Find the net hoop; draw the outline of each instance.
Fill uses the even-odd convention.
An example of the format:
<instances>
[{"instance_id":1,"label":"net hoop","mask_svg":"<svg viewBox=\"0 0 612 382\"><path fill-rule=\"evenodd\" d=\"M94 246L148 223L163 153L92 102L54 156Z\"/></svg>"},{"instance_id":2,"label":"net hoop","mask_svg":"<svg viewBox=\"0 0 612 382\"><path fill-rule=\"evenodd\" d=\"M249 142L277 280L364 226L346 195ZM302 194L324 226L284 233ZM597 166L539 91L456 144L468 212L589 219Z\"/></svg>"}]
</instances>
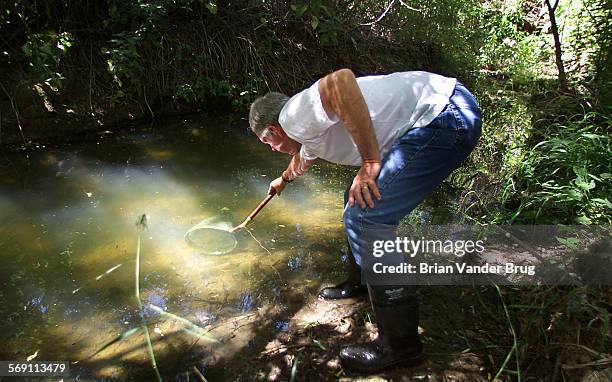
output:
<instances>
[{"instance_id":1,"label":"net hoop","mask_svg":"<svg viewBox=\"0 0 612 382\"><path fill-rule=\"evenodd\" d=\"M219 255L228 253L235 249L237 245L237 241L235 237L234 233L230 232L231 226L229 223L219 222L212 224L210 219L205 219L187 231L184 236L185 242L191 247L203 254Z\"/></svg>"}]
</instances>

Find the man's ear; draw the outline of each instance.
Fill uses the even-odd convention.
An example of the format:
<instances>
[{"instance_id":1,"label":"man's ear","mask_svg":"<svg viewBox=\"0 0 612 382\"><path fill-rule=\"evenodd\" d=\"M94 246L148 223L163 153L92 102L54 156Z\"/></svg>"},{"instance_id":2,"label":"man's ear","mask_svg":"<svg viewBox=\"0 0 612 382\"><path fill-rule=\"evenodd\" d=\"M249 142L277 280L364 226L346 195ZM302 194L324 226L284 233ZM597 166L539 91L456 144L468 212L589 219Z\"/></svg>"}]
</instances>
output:
<instances>
[{"instance_id":1,"label":"man's ear","mask_svg":"<svg viewBox=\"0 0 612 382\"><path fill-rule=\"evenodd\" d=\"M284 132L280 126L279 124L271 124L267 126L268 130L273 134L277 136L281 136L282 137Z\"/></svg>"}]
</instances>

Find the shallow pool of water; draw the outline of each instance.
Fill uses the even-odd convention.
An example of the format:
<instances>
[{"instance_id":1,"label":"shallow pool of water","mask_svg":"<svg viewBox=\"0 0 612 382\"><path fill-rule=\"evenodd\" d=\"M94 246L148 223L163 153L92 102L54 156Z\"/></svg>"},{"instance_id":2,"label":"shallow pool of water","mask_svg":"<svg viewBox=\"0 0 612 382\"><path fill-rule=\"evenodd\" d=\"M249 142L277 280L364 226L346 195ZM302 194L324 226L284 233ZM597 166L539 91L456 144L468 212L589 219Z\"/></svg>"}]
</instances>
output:
<instances>
[{"instance_id":1,"label":"shallow pool of water","mask_svg":"<svg viewBox=\"0 0 612 382\"><path fill-rule=\"evenodd\" d=\"M0 354L2 360L23 360L35 354L38 360L83 360L119 334L141 325L135 295L135 257L138 232L135 222L142 213L147 215L148 228L143 232L140 271L140 291L143 304L151 304L204 328L224 319L254 311L267 304L285 307L306 300L324 281L342 274L341 253L344 249L341 221L343 190L351 172L322 163L286 189L282 196L274 198L250 225L251 233L244 231L237 234L238 245L230 254L216 256L203 255L186 244L182 237L189 228L206 218L219 217L233 224L239 224L265 195L270 181L281 173L290 158L271 151L240 127L227 124L226 120L209 120L193 117L158 122L150 126L103 134L86 143L58 148L43 148L27 153L6 154L0 159L0 253L3 265L0 269L0 340L3 344ZM103 368L74 365L82 375L105 375ZM104 352L113 353L110 345Z\"/></svg>"}]
</instances>

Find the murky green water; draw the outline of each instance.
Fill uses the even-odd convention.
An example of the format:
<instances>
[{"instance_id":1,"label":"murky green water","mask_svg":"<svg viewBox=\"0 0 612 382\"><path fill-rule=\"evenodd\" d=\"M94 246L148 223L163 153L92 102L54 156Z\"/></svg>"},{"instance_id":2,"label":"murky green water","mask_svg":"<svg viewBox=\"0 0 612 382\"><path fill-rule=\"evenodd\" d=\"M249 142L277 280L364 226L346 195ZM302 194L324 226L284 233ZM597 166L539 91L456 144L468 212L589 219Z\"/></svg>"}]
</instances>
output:
<instances>
[{"instance_id":1,"label":"murky green water","mask_svg":"<svg viewBox=\"0 0 612 382\"><path fill-rule=\"evenodd\" d=\"M143 233L140 276L142 301L187 319L204 328L231 317L241 315L271 304L283 310L302 302L318 289L321 283L340 274L340 252L343 248L341 218L343 185L350 175L332 166L320 165L302 179L292 184L281 197L274 198L249 227L257 242L245 231L238 233L238 246L229 254L218 256L202 255L184 243L183 234L202 219L218 216L234 224L240 223L265 195L270 180L279 175L290 158L272 152L238 127L191 118L157 123L150 127L127 132L101 135L96 141L61 149L40 149L30 153L5 155L1 160L0 187L0 254L2 261L0 272L1 360L23 360L37 352L37 360L81 360L121 333L140 324L134 292L134 275L137 232L135 221L140 214L147 213L149 229ZM117 343L89 360L103 358L108 361L104 365L93 362L78 364L72 367L84 376L122 374L113 367L113 361L120 365L127 353ZM152 323L151 330L159 337L163 332ZM146 348L141 347L142 358L146 360Z\"/></svg>"}]
</instances>

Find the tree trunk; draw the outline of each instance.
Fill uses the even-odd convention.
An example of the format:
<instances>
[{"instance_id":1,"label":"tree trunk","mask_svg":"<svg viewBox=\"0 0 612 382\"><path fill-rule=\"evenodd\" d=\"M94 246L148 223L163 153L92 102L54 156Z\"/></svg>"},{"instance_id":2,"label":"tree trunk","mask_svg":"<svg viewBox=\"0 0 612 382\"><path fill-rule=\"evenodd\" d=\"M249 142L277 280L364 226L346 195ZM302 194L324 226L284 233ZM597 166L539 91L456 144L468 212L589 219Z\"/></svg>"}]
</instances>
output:
<instances>
[{"instance_id":1,"label":"tree trunk","mask_svg":"<svg viewBox=\"0 0 612 382\"><path fill-rule=\"evenodd\" d=\"M551 23L551 28L554 40L555 48L555 52L556 64L558 69L558 73L560 88L562 91L567 92L568 90L567 78L566 76L562 59L562 51L561 44L559 36L558 27L556 22L555 11L558 4L560 0L556 0L554 6L551 4L550 0L545 0L549 12L549 16Z\"/></svg>"}]
</instances>

